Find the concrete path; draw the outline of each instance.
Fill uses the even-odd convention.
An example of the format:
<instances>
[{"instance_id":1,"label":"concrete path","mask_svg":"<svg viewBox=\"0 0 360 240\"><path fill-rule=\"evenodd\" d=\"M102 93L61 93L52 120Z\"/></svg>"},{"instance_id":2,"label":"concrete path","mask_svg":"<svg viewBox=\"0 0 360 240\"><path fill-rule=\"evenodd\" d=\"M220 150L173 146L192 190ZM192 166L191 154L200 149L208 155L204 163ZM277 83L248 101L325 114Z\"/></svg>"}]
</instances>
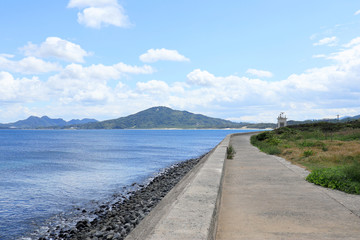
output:
<instances>
[{"instance_id":1,"label":"concrete path","mask_svg":"<svg viewBox=\"0 0 360 240\"><path fill-rule=\"evenodd\" d=\"M304 176L306 175L302 169L284 162L281 158L267 155L259 151L249 143L249 135L232 136L231 143L237 152L233 160L225 160L225 172L223 178L222 194L219 213L216 240L245 239L249 240L254 239L294 239L298 240L305 239L360 239L360 217L358 216L360 207L360 197L323 189L305 181Z\"/></svg>"}]
</instances>

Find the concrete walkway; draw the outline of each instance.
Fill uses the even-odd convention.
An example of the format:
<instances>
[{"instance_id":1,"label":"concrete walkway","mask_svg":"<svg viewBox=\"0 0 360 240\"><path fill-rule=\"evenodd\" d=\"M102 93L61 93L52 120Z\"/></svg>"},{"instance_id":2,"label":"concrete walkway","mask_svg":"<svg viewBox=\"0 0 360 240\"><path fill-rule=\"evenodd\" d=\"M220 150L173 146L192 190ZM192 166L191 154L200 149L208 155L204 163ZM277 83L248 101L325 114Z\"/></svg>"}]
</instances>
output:
<instances>
[{"instance_id":1,"label":"concrete walkway","mask_svg":"<svg viewBox=\"0 0 360 240\"><path fill-rule=\"evenodd\" d=\"M249 134L232 136L231 143L237 152L233 160L226 160L218 222L216 240L245 239L249 240L254 239L299 239L360 239L360 214L360 197L323 189L305 181L304 176L306 175L302 169L287 163L280 158L267 155L259 151L249 143Z\"/></svg>"}]
</instances>

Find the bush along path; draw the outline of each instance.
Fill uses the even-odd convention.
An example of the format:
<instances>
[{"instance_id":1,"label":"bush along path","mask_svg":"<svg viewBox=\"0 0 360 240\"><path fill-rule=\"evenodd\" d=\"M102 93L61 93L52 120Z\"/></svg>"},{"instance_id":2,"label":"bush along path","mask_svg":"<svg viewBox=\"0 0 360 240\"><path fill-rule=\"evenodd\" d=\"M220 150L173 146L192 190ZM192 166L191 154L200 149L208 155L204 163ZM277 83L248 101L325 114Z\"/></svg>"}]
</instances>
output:
<instances>
[{"instance_id":1,"label":"bush along path","mask_svg":"<svg viewBox=\"0 0 360 240\"><path fill-rule=\"evenodd\" d=\"M324 187L335 189L354 194L360 194L360 120L346 123L333 123L321 122L284 127L255 135L251 137L251 143L262 151L269 154L279 156L288 160L297 165L303 166L311 172L306 179L308 181Z\"/></svg>"},{"instance_id":2,"label":"bush along path","mask_svg":"<svg viewBox=\"0 0 360 240\"><path fill-rule=\"evenodd\" d=\"M227 155L227 159L233 159L234 156L236 152L235 151L232 145L229 145L227 148L227 152L226 150Z\"/></svg>"}]
</instances>

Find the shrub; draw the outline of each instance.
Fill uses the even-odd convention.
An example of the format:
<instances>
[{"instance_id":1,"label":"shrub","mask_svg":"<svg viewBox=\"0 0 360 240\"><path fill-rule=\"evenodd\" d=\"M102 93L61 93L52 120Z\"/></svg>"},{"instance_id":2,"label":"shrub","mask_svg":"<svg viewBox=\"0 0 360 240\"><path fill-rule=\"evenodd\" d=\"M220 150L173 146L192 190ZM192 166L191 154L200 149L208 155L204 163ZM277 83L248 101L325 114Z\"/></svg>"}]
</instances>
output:
<instances>
[{"instance_id":1,"label":"shrub","mask_svg":"<svg viewBox=\"0 0 360 240\"><path fill-rule=\"evenodd\" d=\"M253 145L257 147L262 151L269 154L274 155L280 154L281 152L281 150L276 146L280 141L279 139L275 138L274 138L269 134L263 134L269 132L263 132L265 133L260 133L262 134L252 136L250 140ZM258 136L261 135L260 137Z\"/></svg>"},{"instance_id":2,"label":"shrub","mask_svg":"<svg viewBox=\"0 0 360 240\"><path fill-rule=\"evenodd\" d=\"M250 143L255 146L257 146L259 140L257 138L258 135L254 135L250 137Z\"/></svg>"},{"instance_id":3,"label":"shrub","mask_svg":"<svg viewBox=\"0 0 360 240\"><path fill-rule=\"evenodd\" d=\"M313 155L315 153L311 150L305 150L303 154L305 157L308 157Z\"/></svg>"},{"instance_id":4,"label":"shrub","mask_svg":"<svg viewBox=\"0 0 360 240\"><path fill-rule=\"evenodd\" d=\"M274 146L268 146L268 147L264 149L264 153L265 152L271 155L276 155L281 154L281 151L278 147Z\"/></svg>"},{"instance_id":5,"label":"shrub","mask_svg":"<svg viewBox=\"0 0 360 240\"><path fill-rule=\"evenodd\" d=\"M288 134L292 134L296 133L296 131L288 127L280 127L282 128L278 128L274 130L275 133L279 135Z\"/></svg>"},{"instance_id":6,"label":"shrub","mask_svg":"<svg viewBox=\"0 0 360 240\"><path fill-rule=\"evenodd\" d=\"M227 159L233 159L234 154L236 153L233 147L231 146L233 145L229 145L227 148Z\"/></svg>"},{"instance_id":7,"label":"shrub","mask_svg":"<svg viewBox=\"0 0 360 240\"><path fill-rule=\"evenodd\" d=\"M275 137L270 137L272 138L269 138L266 140L268 144L269 143L270 145L277 146L280 142L281 144L281 140Z\"/></svg>"},{"instance_id":8,"label":"shrub","mask_svg":"<svg viewBox=\"0 0 360 240\"><path fill-rule=\"evenodd\" d=\"M336 189L349 193L356 194L360 194L360 184L359 180L353 180L360 176L360 168L354 172L349 174L349 167L336 167L334 168L325 168L316 170L309 174L306 179L308 181L321 186L329 188ZM355 177L354 179L350 177ZM351 175L354 174L355 176Z\"/></svg>"},{"instance_id":9,"label":"shrub","mask_svg":"<svg viewBox=\"0 0 360 240\"><path fill-rule=\"evenodd\" d=\"M271 133L269 132L265 132L261 133L255 136L256 140L261 141L263 141L269 138L270 138Z\"/></svg>"},{"instance_id":10,"label":"shrub","mask_svg":"<svg viewBox=\"0 0 360 240\"><path fill-rule=\"evenodd\" d=\"M355 181L360 182L360 164L359 162L355 162L351 165L345 166L343 170L343 171L347 177L353 181Z\"/></svg>"}]
</instances>

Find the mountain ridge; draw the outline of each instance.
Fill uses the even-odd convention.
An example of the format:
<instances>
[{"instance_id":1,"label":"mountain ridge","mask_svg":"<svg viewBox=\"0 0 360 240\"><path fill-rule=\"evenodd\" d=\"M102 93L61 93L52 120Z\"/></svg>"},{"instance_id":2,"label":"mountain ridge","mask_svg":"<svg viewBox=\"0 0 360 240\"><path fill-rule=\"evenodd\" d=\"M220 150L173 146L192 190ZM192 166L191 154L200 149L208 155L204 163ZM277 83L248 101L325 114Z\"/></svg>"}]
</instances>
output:
<instances>
[{"instance_id":1,"label":"mountain ridge","mask_svg":"<svg viewBox=\"0 0 360 240\"><path fill-rule=\"evenodd\" d=\"M97 121L96 119L92 119L86 118L80 120L78 119L73 119L69 121L66 121L61 118L52 119L47 116L38 117L36 116L31 116L26 119L17 121L12 123L2 124L0 124L0 128L11 129L30 129L43 128L56 127L60 127L77 124L83 124Z\"/></svg>"},{"instance_id":2,"label":"mountain ridge","mask_svg":"<svg viewBox=\"0 0 360 240\"><path fill-rule=\"evenodd\" d=\"M90 123L71 126L80 129L148 129L171 128L239 128L244 127L247 123L237 123L222 119L209 117L201 114L196 114L186 111L173 110L173 109L167 107L160 106L156 107L153 107L128 116L94 123Z\"/></svg>"}]
</instances>

